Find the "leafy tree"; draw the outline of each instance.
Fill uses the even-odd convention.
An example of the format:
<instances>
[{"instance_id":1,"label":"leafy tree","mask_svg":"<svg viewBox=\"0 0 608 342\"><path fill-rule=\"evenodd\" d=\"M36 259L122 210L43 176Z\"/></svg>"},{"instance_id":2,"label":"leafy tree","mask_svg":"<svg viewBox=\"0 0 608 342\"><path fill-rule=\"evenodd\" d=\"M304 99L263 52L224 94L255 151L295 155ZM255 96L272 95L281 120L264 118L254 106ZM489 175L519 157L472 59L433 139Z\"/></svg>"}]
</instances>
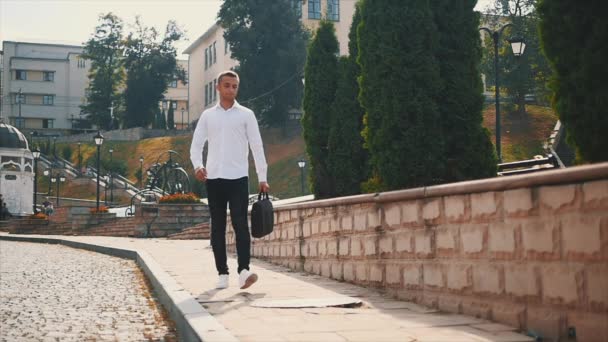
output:
<instances>
[{"instance_id":1,"label":"leafy tree","mask_svg":"<svg viewBox=\"0 0 608 342\"><path fill-rule=\"evenodd\" d=\"M482 112L483 106L482 83L479 71L481 56L481 48L479 36L479 13L474 12L475 0L456 1L450 0L436 0L431 2L437 28L439 32L439 43L436 56L439 63L442 89L436 100L440 112L447 164L445 181L457 181L495 176L496 172L496 157L489 133L482 125Z\"/></svg>"},{"instance_id":2,"label":"leafy tree","mask_svg":"<svg viewBox=\"0 0 608 342\"><path fill-rule=\"evenodd\" d=\"M67 160L71 160L72 153L73 153L72 149L70 145L64 145L62 148L62 157Z\"/></svg>"},{"instance_id":3,"label":"leafy tree","mask_svg":"<svg viewBox=\"0 0 608 342\"><path fill-rule=\"evenodd\" d=\"M338 78L336 94L331 109L331 124L328 141L328 167L334 181L335 195L342 196L357 194L361 192L361 183L368 178L368 161L367 153L363 146L364 142L361 133L363 126L363 118L364 112L360 105L357 97L359 92L357 78L360 74L360 69L356 61L358 53L356 37L356 30L360 20L360 13L357 5L349 35L349 57L340 57L338 64Z\"/></svg>"},{"instance_id":4,"label":"leafy tree","mask_svg":"<svg viewBox=\"0 0 608 342\"><path fill-rule=\"evenodd\" d=\"M306 57L306 44L309 36L302 26L294 6L302 3L292 0L224 0L218 15L221 26L225 29L224 37L230 45L231 56L240 63L236 68L241 80L239 95L243 104L253 109L263 124L274 126L285 124L289 108L300 108L302 96L301 76Z\"/></svg>"},{"instance_id":5,"label":"leafy tree","mask_svg":"<svg viewBox=\"0 0 608 342\"><path fill-rule=\"evenodd\" d=\"M177 79L185 82L185 71L177 64L174 43L178 41L183 37L183 33L174 21L169 22L161 39L155 28L145 27L137 17L135 25L136 32L129 33L125 42L125 66L127 70L127 77L126 88L124 93L125 107L124 123L127 128L140 126L144 127L153 123L159 102L163 99L163 95L172 80Z\"/></svg>"},{"instance_id":6,"label":"leafy tree","mask_svg":"<svg viewBox=\"0 0 608 342\"><path fill-rule=\"evenodd\" d=\"M331 119L331 107L335 96L338 76L337 65L337 55L339 51L339 45L333 24L328 21L322 20L309 46L305 69L305 84L303 104L304 114L302 119L304 140L306 144L306 149L310 162L310 169L309 176L312 190L316 198L327 198L334 196L334 189L333 180L329 171L328 158L328 142Z\"/></svg>"},{"instance_id":7,"label":"leafy tree","mask_svg":"<svg viewBox=\"0 0 608 342\"><path fill-rule=\"evenodd\" d=\"M99 127L105 129L110 128L110 105L120 103L120 95L117 90L122 84L124 77L124 70L122 61L123 47L122 43L123 37L123 24L122 20L112 13L107 13L99 17L100 23L96 28L94 34L85 44L82 57L91 61L90 72L88 76L90 81L86 97L87 101L86 105L81 106L83 113L87 114L87 119Z\"/></svg>"},{"instance_id":8,"label":"leafy tree","mask_svg":"<svg viewBox=\"0 0 608 342\"><path fill-rule=\"evenodd\" d=\"M608 66L606 62L608 58L608 16L603 2L588 2L583 6L572 1L556 0L540 0L538 10L541 18L539 27L543 50L550 63L553 73L550 85L553 92L552 103L566 129L569 141L576 147L578 161L594 162L608 161L608 111Z\"/></svg>"},{"instance_id":9,"label":"leafy tree","mask_svg":"<svg viewBox=\"0 0 608 342\"><path fill-rule=\"evenodd\" d=\"M439 112L435 101L440 88L439 69L435 56L438 40L429 1L419 0L383 2L364 0L361 4L361 22L358 27L359 63L361 67L360 88L360 101L367 114L365 119L366 127L364 132L374 174L379 180L379 190L389 190L428 185L440 182L444 174L444 150Z\"/></svg>"},{"instance_id":10,"label":"leafy tree","mask_svg":"<svg viewBox=\"0 0 608 342\"><path fill-rule=\"evenodd\" d=\"M157 127L155 128L162 129L167 129L167 125L166 118L164 112L159 109L161 108L158 108L157 111Z\"/></svg>"},{"instance_id":11,"label":"leafy tree","mask_svg":"<svg viewBox=\"0 0 608 342\"><path fill-rule=\"evenodd\" d=\"M175 124L174 121L174 110L173 106L169 101L169 109L167 115L167 125L168 129L174 129Z\"/></svg>"}]
</instances>

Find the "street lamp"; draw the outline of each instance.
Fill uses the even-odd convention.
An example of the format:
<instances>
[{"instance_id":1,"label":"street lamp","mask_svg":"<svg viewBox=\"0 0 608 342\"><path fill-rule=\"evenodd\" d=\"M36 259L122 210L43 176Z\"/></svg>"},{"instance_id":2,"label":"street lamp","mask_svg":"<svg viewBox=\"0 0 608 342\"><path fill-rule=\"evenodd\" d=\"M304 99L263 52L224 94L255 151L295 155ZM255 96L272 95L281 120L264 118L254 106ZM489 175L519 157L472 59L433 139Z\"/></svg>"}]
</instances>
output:
<instances>
[{"instance_id":1,"label":"street lamp","mask_svg":"<svg viewBox=\"0 0 608 342\"><path fill-rule=\"evenodd\" d=\"M139 176L140 188L143 188L143 163L144 159L143 155L139 157L140 165L140 172Z\"/></svg>"},{"instance_id":2,"label":"street lamp","mask_svg":"<svg viewBox=\"0 0 608 342\"><path fill-rule=\"evenodd\" d=\"M55 161L57 157L56 154L56 141L57 137L55 136L53 136L53 154Z\"/></svg>"},{"instance_id":3,"label":"street lamp","mask_svg":"<svg viewBox=\"0 0 608 342\"><path fill-rule=\"evenodd\" d=\"M52 161L49 165L51 166L43 171L43 175L46 176L50 177L52 176L53 168L53 164ZM51 193L51 183L49 180L48 186L47 195L50 195Z\"/></svg>"},{"instance_id":4,"label":"street lamp","mask_svg":"<svg viewBox=\"0 0 608 342\"><path fill-rule=\"evenodd\" d=\"M110 171L109 176L110 174L110 196L111 194L110 202L113 203L113 157L112 159L114 149L109 149L110 157Z\"/></svg>"},{"instance_id":5,"label":"street lamp","mask_svg":"<svg viewBox=\"0 0 608 342\"><path fill-rule=\"evenodd\" d=\"M497 30L493 31L486 27L482 27L478 30L482 30L486 32L492 37L494 46L495 91L496 124L496 149L499 162L502 161L501 148L501 134L500 103L500 89L498 67L498 45L501 35L506 28L513 25L509 23L501 27ZM510 43L513 50L514 55L518 57L522 55L525 49L525 44L521 38L514 38L509 40Z\"/></svg>"},{"instance_id":6,"label":"street lamp","mask_svg":"<svg viewBox=\"0 0 608 342\"><path fill-rule=\"evenodd\" d=\"M81 162L82 164L81 149L81 142L79 142L77 143L78 147L78 166L79 174L82 169Z\"/></svg>"},{"instance_id":7,"label":"street lamp","mask_svg":"<svg viewBox=\"0 0 608 342\"><path fill-rule=\"evenodd\" d=\"M56 206L59 207L59 200L60 188L59 184L65 182L66 179L65 176L61 173L51 177L51 183L56 183Z\"/></svg>"},{"instance_id":8,"label":"street lamp","mask_svg":"<svg viewBox=\"0 0 608 342\"><path fill-rule=\"evenodd\" d=\"M103 177L104 183L104 205L106 206L108 205L107 200L107 191L108 187L109 179L110 178L108 174L107 174Z\"/></svg>"},{"instance_id":9,"label":"street lamp","mask_svg":"<svg viewBox=\"0 0 608 342\"><path fill-rule=\"evenodd\" d=\"M37 164L40 157L40 150L36 147L35 147L32 152L34 160L34 190L33 209L33 213L36 214L37 212Z\"/></svg>"},{"instance_id":10,"label":"street lamp","mask_svg":"<svg viewBox=\"0 0 608 342\"><path fill-rule=\"evenodd\" d=\"M303 195L304 193L304 169L306 165L306 161L303 159L302 159L298 161L298 165L301 171L301 191Z\"/></svg>"},{"instance_id":11,"label":"street lamp","mask_svg":"<svg viewBox=\"0 0 608 342\"><path fill-rule=\"evenodd\" d=\"M100 182L100 150L102 143L103 145L104 138L98 130L97 134L94 138L95 143L97 147L97 161L96 165L97 171L97 177L96 198L96 208L98 212L99 210L99 200L100 190L99 192Z\"/></svg>"},{"instance_id":12,"label":"street lamp","mask_svg":"<svg viewBox=\"0 0 608 342\"><path fill-rule=\"evenodd\" d=\"M164 116L164 120L161 121L167 122L167 117L166 113L168 106L168 102L166 101L162 101L162 105L163 111L162 115ZM165 127L160 127L163 129L167 129L167 127L165 123Z\"/></svg>"}]
</instances>

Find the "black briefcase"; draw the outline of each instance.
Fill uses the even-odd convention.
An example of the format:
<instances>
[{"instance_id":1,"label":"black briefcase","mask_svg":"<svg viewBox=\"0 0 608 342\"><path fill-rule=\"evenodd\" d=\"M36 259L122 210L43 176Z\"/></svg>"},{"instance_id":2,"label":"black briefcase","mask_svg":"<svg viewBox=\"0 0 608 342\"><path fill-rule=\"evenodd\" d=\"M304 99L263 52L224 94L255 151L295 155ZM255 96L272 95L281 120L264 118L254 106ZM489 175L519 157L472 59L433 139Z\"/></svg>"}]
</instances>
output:
<instances>
[{"instance_id":1,"label":"black briefcase","mask_svg":"<svg viewBox=\"0 0 608 342\"><path fill-rule=\"evenodd\" d=\"M270 234L273 230L274 223L273 208L272 202L270 200L267 192L263 193L259 193L257 201L252 205L251 216L251 235L255 238L260 238Z\"/></svg>"}]
</instances>

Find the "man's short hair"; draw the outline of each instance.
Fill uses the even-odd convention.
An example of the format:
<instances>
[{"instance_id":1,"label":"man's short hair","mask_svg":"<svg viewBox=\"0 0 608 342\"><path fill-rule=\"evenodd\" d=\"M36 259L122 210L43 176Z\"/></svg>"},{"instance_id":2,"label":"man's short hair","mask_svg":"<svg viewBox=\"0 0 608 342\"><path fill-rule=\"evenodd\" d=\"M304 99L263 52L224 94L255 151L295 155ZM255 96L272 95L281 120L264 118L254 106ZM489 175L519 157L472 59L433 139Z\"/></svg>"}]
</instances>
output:
<instances>
[{"instance_id":1,"label":"man's short hair","mask_svg":"<svg viewBox=\"0 0 608 342\"><path fill-rule=\"evenodd\" d=\"M227 70L222 72L218 75L218 83L220 83L223 77L226 76L236 78L239 83L241 82L237 73L231 70Z\"/></svg>"}]
</instances>

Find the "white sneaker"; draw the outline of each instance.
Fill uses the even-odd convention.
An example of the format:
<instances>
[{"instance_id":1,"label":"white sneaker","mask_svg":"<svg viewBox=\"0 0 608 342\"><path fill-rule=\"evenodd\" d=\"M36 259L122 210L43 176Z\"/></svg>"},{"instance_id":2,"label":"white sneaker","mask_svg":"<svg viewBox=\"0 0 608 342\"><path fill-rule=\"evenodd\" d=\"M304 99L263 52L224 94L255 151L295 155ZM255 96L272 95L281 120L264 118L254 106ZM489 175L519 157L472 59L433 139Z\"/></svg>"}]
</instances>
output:
<instances>
[{"instance_id":1,"label":"white sneaker","mask_svg":"<svg viewBox=\"0 0 608 342\"><path fill-rule=\"evenodd\" d=\"M216 289L224 289L229 287L229 276L226 274L220 274L219 277L218 282L216 286Z\"/></svg>"},{"instance_id":2,"label":"white sneaker","mask_svg":"<svg viewBox=\"0 0 608 342\"><path fill-rule=\"evenodd\" d=\"M240 272L239 277L239 283L240 289L245 289L249 287L256 282L258 278L257 274L253 273L246 269L244 269Z\"/></svg>"}]
</instances>

